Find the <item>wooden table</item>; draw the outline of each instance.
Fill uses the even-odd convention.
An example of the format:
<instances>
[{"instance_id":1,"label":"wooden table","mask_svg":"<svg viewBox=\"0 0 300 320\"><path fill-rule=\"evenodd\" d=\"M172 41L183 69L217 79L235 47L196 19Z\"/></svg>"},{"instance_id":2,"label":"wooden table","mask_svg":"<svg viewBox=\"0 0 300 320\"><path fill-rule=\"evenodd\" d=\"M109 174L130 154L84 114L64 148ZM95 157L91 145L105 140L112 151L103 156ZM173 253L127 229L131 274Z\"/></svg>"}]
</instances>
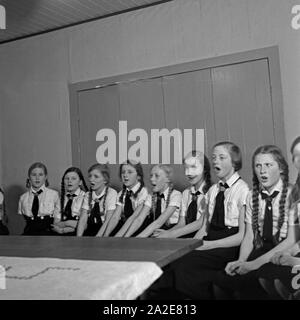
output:
<instances>
[{"instance_id":1,"label":"wooden table","mask_svg":"<svg viewBox=\"0 0 300 320\"><path fill-rule=\"evenodd\" d=\"M69 237L57 236L50 237L44 236L0 236L0 264L7 270L5 275L6 283L6 290L0 290L0 300L5 299L45 299L49 300L56 299L95 299L99 300L135 299L155 281L162 273L161 268L201 245L201 240L185 239L124 238Z\"/></svg>"},{"instance_id":2,"label":"wooden table","mask_svg":"<svg viewBox=\"0 0 300 320\"><path fill-rule=\"evenodd\" d=\"M166 239L144 238L124 238L108 237L104 238L96 237L74 237L52 236L0 236L0 256L21 257L43 257L67 259L119 261L148 261L155 262L159 267L163 267L173 261L179 258L202 244L202 240L190 239Z\"/></svg>"}]
</instances>

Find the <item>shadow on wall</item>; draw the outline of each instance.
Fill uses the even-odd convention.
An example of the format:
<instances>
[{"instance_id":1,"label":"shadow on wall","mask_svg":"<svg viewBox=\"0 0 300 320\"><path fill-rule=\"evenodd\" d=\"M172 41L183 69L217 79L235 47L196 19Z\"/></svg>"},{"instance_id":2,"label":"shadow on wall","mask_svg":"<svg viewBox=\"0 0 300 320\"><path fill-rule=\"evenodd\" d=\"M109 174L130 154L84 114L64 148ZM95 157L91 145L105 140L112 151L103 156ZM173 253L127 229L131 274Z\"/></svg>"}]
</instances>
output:
<instances>
[{"instance_id":1,"label":"shadow on wall","mask_svg":"<svg viewBox=\"0 0 300 320\"><path fill-rule=\"evenodd\" d=\"M20 186L21 185L14 185L9 187L9 188L5 190L5 199L6 211L8 218L8 226L10 233L10 235L18 235L23 233L23 230L25 226L25 222L23 217L22 216L18 214L18 201L20 197L26 190L25 188Z\"/></svg>"}]
</instances>

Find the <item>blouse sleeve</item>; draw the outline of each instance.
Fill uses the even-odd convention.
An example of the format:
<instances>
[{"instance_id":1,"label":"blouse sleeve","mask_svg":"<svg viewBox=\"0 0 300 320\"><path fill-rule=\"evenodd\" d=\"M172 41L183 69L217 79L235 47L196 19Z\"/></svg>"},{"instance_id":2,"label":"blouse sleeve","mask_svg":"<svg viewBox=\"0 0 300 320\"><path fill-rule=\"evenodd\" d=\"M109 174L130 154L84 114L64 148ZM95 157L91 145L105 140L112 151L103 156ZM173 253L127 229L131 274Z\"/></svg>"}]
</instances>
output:
<instances>
[{"instance_id":1,"label":"blouse sleeve","mask_svg":"<svg viewBox=\"0 0 300 320\"><path fill-rule=\"evenodd\" d=\"M61 211L60 200L58 192L56 192L54 198L54 210L53 215L55 219L60 220L61 220Z\"/></svg>"},{"instance_id":2,"label":"blouse sleeve","mask_svg":"<svg viewBox=\"0 0 300 320\"><path fill-rule=\"evenodd\" d=\"M247 196L246 201L246 209L245 222L251 224L252 224L252 210L253 212L252 207L252 192L250 191Z\"/></svg>"},{"instance_id":3,"label":"blouse sleeve","mask_svg":"<svg viewBox=\"0 0 300 320\"><path fill-rule=\"evenodd\" d=\"M173 191L170 198L169 206L173 206L179 208L181 207L182 196L181 192L177 191L178 190L173 190Z\"/></svg>"},{"instance_id":4,"label":"blouse sleeve","mask_svg":"<svg viewBox=\"0 0 300 320\"><path fill-rule=\"evenodd\" d=\"M116 208L117 198L117 194L116 190L112 189L109 189L109 193L108 191L105 207L107 212L108 211L115 210Z\"/></svg>"}]
</instances>

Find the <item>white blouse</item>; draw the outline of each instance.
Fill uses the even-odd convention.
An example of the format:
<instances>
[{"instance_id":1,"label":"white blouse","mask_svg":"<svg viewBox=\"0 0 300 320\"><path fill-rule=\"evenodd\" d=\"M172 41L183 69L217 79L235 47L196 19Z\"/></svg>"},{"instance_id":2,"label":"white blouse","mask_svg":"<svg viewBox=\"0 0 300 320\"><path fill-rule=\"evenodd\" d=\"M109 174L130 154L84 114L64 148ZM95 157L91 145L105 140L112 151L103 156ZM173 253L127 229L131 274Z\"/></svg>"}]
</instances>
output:
<instances>
[{"instance_id":1,"label":"white blouse","mask_svg":"<svg viewBox=\"0 0 300 320\"><path fill-rule=\"evenodd\" d=\"M280 231L280 238L284 238L287 236L288 226L296 224L297 216L297 211L295 205L291 211L290 208L290 204L288 200L291 192L292 187L289 185L286 198L285 209L285 215L283 224ZM279 203L281 196L282 186L283 184L281 178L278 183L274 187L270 194L272 194L274 190L279 192L277 196L272 200L273 225L273 236L277 233L278 229L279 209ZM260 193L258 198L259 204L259 210L258 223L260 234L262 234L263 230L266 200L262 199L261 195ZM250 191L247 197L246 206L246 216L245 221L250 224L252 224L253 207L252 202L253 191Z\"/></svg>"},{"instance_id":2,"label":"white blouse","mask_svg":"<svg viewBox=\"0 0 300 320\"><path fill-rule=\"evenodd\" d=\"M143 187L138 194L136 198L135 199L132 195L131 198L131 199L133 210L134 210L139 206L144 203L148 195L148 192L146 187ZM119 201L120 198L123 192L123 190L121 190L118 194L117 200L118 199L117 205L120 206L122 206L122 212L124 209L126 193L125 191L123 197L123 202ZM131 190L134 194L135 193L139 190L140 186L140 182L131 189Z\"/></svg>"},{"instance_id":3,"label":"white blouse","mask_svg":"<svg viewBox=\"0 0 300 320\"><path fill-rule=\"evenodd\" d=\"M170 196L170 200L168 206L172 206L176 207L176 209L172 215L168 220L167 223L172 224L177 224L179 217L179 212L181 205L182 198L182 194L178 191L174 189L173 189L171 194ZM166 209L166 202L169 190L169 188L168 188L163 192L164 196L164 197L161 201L161 212L163 213ZM149 194L145 202L145 206L148 206L150 209L152 206L152 196L153 195Z\"/></svg>"},{"instance_id":4,"label":"white blouse","mask_svg":"<svg viewBox=\"0 0 300 320\"><path fill-rule=\"evenodd\" d=\"M193 186L184 190L182 194L182 200L181 205L180 216L185 217L186 217L188 207L192 201L192 194L197 192L198 191L201 193L197 196L197 219L199 219L204 212L205 214L206 206L206 198L204 193L203 192L203 187L206 185L203 182L197 191Z\"/></svg>"},{"instance_id":5,"label":"white blouse","mask_svg":"<svg viewBox=\"0 0 300 320\"><path fill-rule=\"evenodd\" d=\"M39 208L38 217L49 216L53 217L59 221L61 217L60 210L60 201L58 192L52 189L43 186L39 189L44 191L38 195L39 201ZM34 197L34 191L30 188L26 193L22 194L19 200L18 209L18 214L33 218L33 215L31 210Z\"/></svg>"},{"instance_id":6,"label":"white blouse","mask_svg":"<svg viewBox=\"0 0 300 320\"><path fill-rule=\"evenodd\" d=\"M230 227L237 227L239 224L239 217L241 208L246 205L246 200L249 189L247 183L240 178L239 174L236 171L226 182L229 188L225 189L224 194L224 210L225 226ZM215 183L208 191L206 196L208 205L209 221L211 221L214 210L217 195L219 191L219 183Z\"/></svg>"},{"instance_id":7,"label":"white blouse","mask_svg":"<svg viewBox=\"0 0 300 320\"><path fill-rule=\"evenodd\" d=\"M105 214L100 216L103 222L105 221L106 215L108 211L115 210L116 208L117 197L117 193L115 189L108 187L108 189L104 207L103 209L104 201L104 197L106 189L105 187L102 192L98 197L94 191L92 191L91 207L90 205L89 207L89 200L90 192L86 192L85 196L83 201L82 208L88 211L92 209L94 207L96 200L100 202L99 203L100 211ZM104 212L101 211L104 210Z\"/></svg>"},{"instance_id":8,"label":"white blouse","mask_svg":"<svg viewBox=\"0 0 300 320\"><path fill-rule=\"evenodd\" d=\"M72 213L72 217L79 217L81 212L81 209L83 205L84 198L86 193L82 190L79 188L73 193L77 195L74 197L73 198L71 209ZM64 197L64 208L65 208L69 199L67 196L68 192Z\"/></svg>"}]
</instances>

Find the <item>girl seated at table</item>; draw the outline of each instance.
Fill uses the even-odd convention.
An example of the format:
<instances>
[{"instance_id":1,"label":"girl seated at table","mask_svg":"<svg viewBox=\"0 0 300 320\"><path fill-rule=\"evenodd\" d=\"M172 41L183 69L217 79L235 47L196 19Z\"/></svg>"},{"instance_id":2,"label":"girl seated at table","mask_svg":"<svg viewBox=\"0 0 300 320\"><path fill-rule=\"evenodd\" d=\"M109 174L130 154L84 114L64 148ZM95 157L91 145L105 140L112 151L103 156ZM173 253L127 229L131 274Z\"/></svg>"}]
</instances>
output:
<instances>
[{"instance_id":1,"label":"girl seated at table","mask_svg":"<svg viewBox=\"0 0 300 320\"><path fill-rule=\"evenodd\" d=\"M262 289L259 284L258 279L265 276L269 273L268 266L272 257L277 251L284 250L295 243L296 229L294 214L289 211L290 205L289 196L291 191L291 187L288 182L288 165L281 151L278 147L270 145L258 147L252 156L253 180L253 190L249 193L247 198L246 223L246 232L240 250L239 257L233 261L228 263L224 271L219 273L215 280L216 285L229 292L235 297L245 299L256 299L265 297Z\"/></svg>"},{"instance_id":2,"label":"girl seated at table","mask_svg":"<svg viewBox=\"0 0 300 320\"><path fill-rule=\"evenodd\" d=\"M116 207L117 193L114 189L109 186L110 178L110 173L109 169L107 165L97 163L91 166L88 171L88 177L90 185L90 189L85 195L79 220L77 230L77 236L96 236L106 219L109 219Z\"/></svg>"},{"instance_id":3,"label":"girl seated at table","mask_svg":"<svg viewBox=\"0 0 300 320\"><path fill-rule=\"evenodd\" d=\"M300 241L291 247L283 251L276 252L271 259L271 263L265 265L264 277L260 278L260 282L271 297L278 298L278 293L285 298L294 294L297 288L296 286L292 286L292 281L296 274L292 272L292 268L297 265L300 265ZM298 172L296 182L291 192L290 200L292 204L291 213L298 221L297 221L299 228L296 228L297 233L295 238L299 239L300 231L299 218L300 220L300 137L298 137L292 142L291 151L293 162ZM275 288L279 289L277 293Z\"/></svg>"},{"instance_id":4,"label":"girl seated at table","mask_svg":"<svg viewBox=\"0 0 300 320\"><path fill-rule=\"evenodd\" d=\"M188 180L190 187L183 191L181 209L178 223L172 228L168 230L160 229L155 230L153 236L159 238L192 238L200 228L203 222L204 213L206 209L206 204L205 195L210 187L211 186L210 165L208 159L202 152L196 151L192 151L185 157L184 162L185 175Z\"/></svg>"},{"instance_id":5,"label":"girl seated at table","mask_svg":"<svg viewBox=\"0 0 300 320\"><path fill-rule=\"evenodd\" d=\"M168 229L178 222L179 210L181 203L181 193L173 188L172 180L173 170L171 166L163 164L158 164L153 167L151 171L150 179L152 186L152 195L148 195L144 205L138 216L133 220L131 225L125 235L126 238L132 235L143 226L144 230L137 234L137 237L148 237L152 236L154 231L159 228Z\"/></svg>"},{"instance_id":6,"label":"girl seated at table","mask_svg":"<svg viewBox=\"0 0 300 320\"><path fill-rule=\"evenodd\" d=\"M106 220L106 221L101 228L97 236L113 236L120 237L124 236L132 222L140 212L146 199L148 192L144 185L143 170L141 163L136 162L132 160L128 160L121 164L119 170L119 176L123 184L123 188L118 195L118 200L116 208L111 218Z\"/></svg>"},{"instance_id":7,"label":"girl seated at table","mask_svg":"<svg viewBox=\"0 0 300 320\"><path fill-rule=\"evenodd\" d=\"M60 220L60 201L58 192L52 189L48 188L49 184L47 174L47 168L43 163L37 162L32 164L28 170L28 177L26 183L28 191L21 196L19 201L18 212L19 214L24 216L26 223L24 230L23 235L53 235L52 226L53 222L57 224Z\"/></svg>"},{"instance_id":8,"label":"girl seated at table","mask_svg":"<svg viewBox=\"0 0 300 320\"><path fill-rule=\"evenodd\" d=\"M53 230L59 234L67 236L72 236L76 235L76 230L81 211L82 206L85 194L87 187L82 173L80 169L75 167L69 167L65 172L62 178L61 185L61 195L60 199L61 205L61 221L53 225Z\"/></svg>"}]
</instances>

